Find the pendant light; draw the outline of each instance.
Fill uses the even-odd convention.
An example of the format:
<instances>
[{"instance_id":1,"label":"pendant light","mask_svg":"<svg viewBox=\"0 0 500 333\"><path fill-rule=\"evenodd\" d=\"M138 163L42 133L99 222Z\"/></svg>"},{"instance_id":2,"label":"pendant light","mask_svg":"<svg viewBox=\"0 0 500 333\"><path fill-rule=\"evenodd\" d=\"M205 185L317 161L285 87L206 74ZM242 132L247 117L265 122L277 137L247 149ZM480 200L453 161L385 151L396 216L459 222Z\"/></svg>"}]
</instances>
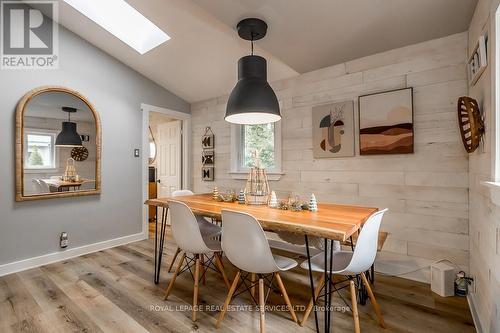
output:
<instances>
[{"instance_id":1,"label":"pendant light","mask_svg":"<svg viewBox=\"0 0 500 333\"><path fill-rule=\"evenodd\" d=\"M62 107L62 111L68 113L68 122L62 122L62 128L61 132L57 135L56 139L55 146L70 147L82 146L82 141L80 136L77 132L77 124L71 121L70 117L71 113L75 113L77 110L76 108L68 107Z\"/></svg>"},{"instance_id":2,"label":"pendant light","mask_svg":"<svg viewBox=\"0 0 500 333\"><path fill-rule=\"evenodd\" d=\"M231 123L248 125L261 124L265 124L279 121L281 117L278 100L273 90L267 81L267 63L265 58L253 54L253 42L262 38L266 35L267 29L267 24L262 20L255 18L247 18L238 23L237 28L239 36L243 39L251 41L251 55L245 56L239 59L238 64L238 82L231 92L226 109L225 120Z\"/></svg>"}]
</instances>

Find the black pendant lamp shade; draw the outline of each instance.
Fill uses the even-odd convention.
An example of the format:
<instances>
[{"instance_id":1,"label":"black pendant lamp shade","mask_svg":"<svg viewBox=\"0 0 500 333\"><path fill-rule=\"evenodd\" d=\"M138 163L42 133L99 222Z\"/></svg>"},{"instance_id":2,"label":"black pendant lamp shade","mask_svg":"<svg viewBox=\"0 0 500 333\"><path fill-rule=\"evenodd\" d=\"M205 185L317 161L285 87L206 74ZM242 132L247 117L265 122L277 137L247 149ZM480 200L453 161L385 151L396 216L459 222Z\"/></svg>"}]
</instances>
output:
<instances>
[{"instance_id":1,"label":"black pendant lamp shade","mask_svg":"<svg viewBox=\"0 0 500 333\"><path fill-rule=\"evenodd\" d=\"M241 57L238 62L238 81L231 93L226 108L225 120L232 123L252 125L255 124L264 124L279 121L281 117L278 100L273 90L267 81L267 63L265 58L259 56L253 55L253 41L264 37L267 29L266 23L258 19L249 18L242 21L238 24L238 33L243 39L252 40L252 55Z\"/></svg>"},{"instance_id":2,"label":"black pendant lamp shade","mask_svg":"<svg viewBox=\"0 0 500 333\"><path fill-rule=\"evenodd\" d=\"M77 124L70 121L70 114L76 112L77 110L76 108L66 107L62 107L62 111L67 112L68 114L68 122L62 122L62 128L61 132L57 135L55 145L58 146L73 147L78 146L82 146L82 141L80 136L77 132Z\"/></svg>"}]
</instances>

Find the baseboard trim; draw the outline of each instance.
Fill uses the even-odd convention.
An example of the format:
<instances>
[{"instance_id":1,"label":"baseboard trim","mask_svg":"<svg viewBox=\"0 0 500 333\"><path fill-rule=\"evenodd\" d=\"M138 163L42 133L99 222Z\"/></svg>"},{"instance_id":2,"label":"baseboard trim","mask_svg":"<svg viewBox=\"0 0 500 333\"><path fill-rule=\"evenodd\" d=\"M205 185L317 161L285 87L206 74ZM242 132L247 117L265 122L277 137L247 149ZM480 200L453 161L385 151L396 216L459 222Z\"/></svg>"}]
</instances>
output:
<instances>
[{"instance_id":1,"label":"baseboard trim","mask_svg":"<svg viewBox=\"0 0 500 333\"><path fill-rule=\"evenodd\" d=\"M137 241L143 240L148 238L147 234L142 232L135 234L126 236L91 244L65 250L58 252L51 253L40 256L0 265L0 276L6 275L37 267L60 261L65 260L86 254L103 250Z\"/></svg>"},{"instance_id":2,"label":"baseboard trim","mask_svg":"<svg viewBox=\"0 0 500 333\"><path fill-rule=\"evenodd\" d=\"M475 302L473 296L469 294L468 296L467 294L467 299L471 313L476 330L476 332L481 333L483 333L482 327L479 319L475 305Z\"/></svg>"}]
</instances>

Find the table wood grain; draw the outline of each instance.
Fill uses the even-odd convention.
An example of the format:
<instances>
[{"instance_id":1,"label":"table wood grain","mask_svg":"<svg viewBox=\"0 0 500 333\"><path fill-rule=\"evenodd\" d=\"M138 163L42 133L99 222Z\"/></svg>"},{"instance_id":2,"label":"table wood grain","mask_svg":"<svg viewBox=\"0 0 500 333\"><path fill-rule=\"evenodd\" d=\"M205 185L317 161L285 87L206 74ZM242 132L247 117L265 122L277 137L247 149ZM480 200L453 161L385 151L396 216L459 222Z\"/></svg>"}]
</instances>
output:
<instances>
[{"instance_id":1,"label":"table wood grain","mask_svg":"<svg viewBox=\"0 0 500 333\"><path fill-rule=\"evenodd\" d=\"M378 208L336 204L318 203L318 212L304 211L297 212L286 210L282 210L261 206L247 205L236 203L218 202L213 200L211 194L198 194L200 195L180 196L173 198L160 198L147 200L144 204L160 207L168 208L168 201L170 200L182 202L189 206L194 213L206 216L220 217L223 209L242 212L250 214L255 217L266 231L285 231L305 235L314 236L338 240L343 242L360 229L369 216L378 211Z\"/></svg>"}]
</instances>

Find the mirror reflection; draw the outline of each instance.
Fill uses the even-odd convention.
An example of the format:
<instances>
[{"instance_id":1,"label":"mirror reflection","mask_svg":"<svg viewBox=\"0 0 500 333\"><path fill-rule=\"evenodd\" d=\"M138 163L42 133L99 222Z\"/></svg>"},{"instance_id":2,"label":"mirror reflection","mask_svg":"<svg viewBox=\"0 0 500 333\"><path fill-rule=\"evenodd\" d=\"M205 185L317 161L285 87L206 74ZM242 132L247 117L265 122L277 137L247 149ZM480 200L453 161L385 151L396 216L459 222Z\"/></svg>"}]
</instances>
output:
<instances>
[{"instance_id":1,"label":"mirror reflection","mask_svg":"<svg viewBox=\"0 0 500 333\"><path fill-rule=\"evenodd\" d=\"M96 190L96 121L93 113L84 101L73 95L65 92L50 91L37 94L26 104L23 114L23 196L70 192Z\"/></svg>"}]
</instances>

